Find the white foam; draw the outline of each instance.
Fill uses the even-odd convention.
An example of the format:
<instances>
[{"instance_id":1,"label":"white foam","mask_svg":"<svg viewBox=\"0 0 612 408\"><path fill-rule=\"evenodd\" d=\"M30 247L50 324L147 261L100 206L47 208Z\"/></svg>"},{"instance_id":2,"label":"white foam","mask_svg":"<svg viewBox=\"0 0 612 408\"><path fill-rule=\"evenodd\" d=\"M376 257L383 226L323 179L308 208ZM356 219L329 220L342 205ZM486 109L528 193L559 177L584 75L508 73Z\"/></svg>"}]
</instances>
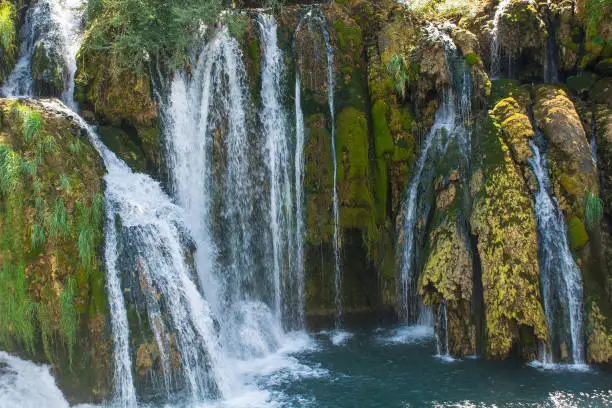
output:
<instances>
[{"instance_id":1,"label":"white foam","mask_svg":"<svg viewBox=\"0 0 612 408\"><path fill-rule=\"evenodd\" d=\"M550 363L546 363L536 360L535 360L527 364L530 367L535 368L542 371L567 372L591 372L593 371L591 367L585 364L566 364Z\"/></svg>"},{"instance_id":2,"label":"white foam","mask_svg":"<svg viewBox=\"0 0 612 408\"><path fill-rule=\"evenodd\" d=\"M0 407L5 408L68 408L69 405L56 385L55 381L49 371L49 366L43 365L37 365L29 361L25 361L1 351L0 352Z\"/></svg>"},{"instance_id":3,"label":"white foam","mask_svg":"<svg viewBox=\"0 0 612 408\"><path fill-rule=\"evenodd\" d=\"M412 326L405 326L392 330L391 336L385 337L381 337L382 342L394 344L408 344L425 342L430 340L434 335L434 330L432 326L418 325L414 325Z\"/></svg>"}]
</instances>

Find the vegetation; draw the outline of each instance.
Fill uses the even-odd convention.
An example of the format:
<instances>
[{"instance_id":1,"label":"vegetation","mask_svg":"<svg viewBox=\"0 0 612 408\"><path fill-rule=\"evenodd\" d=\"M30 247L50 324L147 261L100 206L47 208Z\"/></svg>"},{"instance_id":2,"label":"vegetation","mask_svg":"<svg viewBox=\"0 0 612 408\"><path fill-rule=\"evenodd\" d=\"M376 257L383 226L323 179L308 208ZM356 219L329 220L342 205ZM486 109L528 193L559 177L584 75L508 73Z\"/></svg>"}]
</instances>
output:
<instances>
[{"instance_id":1,"label":"vegetation","mask_svg":"<svg viewBox=\"0 0 612 408\"><path fill-rule=\"evenodd\" d=\"M409 77L408 74L407 64L405 58L399 55L394 55L391 59L387 64L387 71L391 76L393 80L393 87L396 93L401 97L402 101L406 99L406 91Z\"/></svg>"},{"instance_id":2,"label":"vegetation","mask_svg":"<svg viewBox=\"0 0 612 408\"><path fill-rule=\"evenodd\" d=\"M0 147L0 228L2 235L0 243L0 346L5 350L25 352L30 355L43 355L50 363L72 365L77 347L80 309L87 304L90 293L89 287L94 270L100 266L95 254L101 242L102 226L101 218L102 200L98 191L101 187L101 166L88 160L82 148L78 161L64 155L75 142L65 119L61 118L48 123L46 114L34 103L0 102L0 124L3 130ZM83 230L87 230L87 261L83 262L80 257L81 249L79 243ZM89 146L88 155L97 157L93 148ZM93 309L94 314L102 311Z\"/></svg>"},{"instance_id":3,"label":"vegetation","mask_svg":"<svg viewBox=\"0 0 612 408\"><path fill-rule=\"evenodd\" d=\"M599 196L590 192L585 192L585 212L586 226L589 231L598 226L603 216L603 204Z\"/></svg>"},{"instance_id":4,"label":"vegetation","mask_svg":"<svg viewBox=\"0 0 612 408\"><path fill-rule=\"evenodd\" d=\"M159 58L169 61L173 66L180 66L186 58L189 45L194 36L201 33L203 27L213 25L221 9L222 4L221 0L178 0L170 2L165 0L95 0L88 3L87 16L91 24L88 34L89 40L84 44L92 51L106 53L113 56L113 69L119 71L126 69L135 72L142 72L152 60Z\"/></svg>"},{"instance_id":5,"label":"vegetation","mask_svg":"<svg viewBox=\"0 0 612 408\"><path fill-rule=\"evenodd\" d=\"M4 0L0 0L0 83L2 83L4 78L9 75L16 60L17 52L16 40L17 36L16 17L15 8L11 3Z\"/></svg>"}]
</instances>

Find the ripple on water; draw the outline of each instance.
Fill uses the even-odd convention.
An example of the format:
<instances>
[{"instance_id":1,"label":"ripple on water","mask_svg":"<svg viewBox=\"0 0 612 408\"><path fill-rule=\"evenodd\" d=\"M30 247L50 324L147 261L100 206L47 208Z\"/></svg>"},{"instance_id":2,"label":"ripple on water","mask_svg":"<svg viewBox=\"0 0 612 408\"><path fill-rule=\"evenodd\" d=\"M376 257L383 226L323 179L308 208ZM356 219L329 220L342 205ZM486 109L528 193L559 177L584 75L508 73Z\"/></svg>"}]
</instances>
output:
<instances>
[{"instance_id":1,"label":"ripple on water","mask_svg":"<svg viewBox=\"0 0 612 408\"><path fill-rule=\"evenodd\" d=\"M583 392L573 393L559 391L550 393L544 402L524 402L506 403L501 405L495 404L476 403L469 401L458 402L432 403L432 407L439 408L499 408L503 407L508 408L594 408L607 407L612 405L612 390L606 391L596 391L588 393ZM404 407L412 407L412 405L408 404Z\"/></svg>"}]
</instances>

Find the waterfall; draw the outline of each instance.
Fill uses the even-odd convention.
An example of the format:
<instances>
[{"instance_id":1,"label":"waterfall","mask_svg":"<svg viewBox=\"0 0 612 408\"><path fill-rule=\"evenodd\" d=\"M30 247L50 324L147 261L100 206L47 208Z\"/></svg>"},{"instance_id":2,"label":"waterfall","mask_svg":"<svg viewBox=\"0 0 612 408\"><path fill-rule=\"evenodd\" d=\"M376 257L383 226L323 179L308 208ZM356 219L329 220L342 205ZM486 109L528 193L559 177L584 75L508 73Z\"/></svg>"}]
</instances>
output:
<instances>
[{"instance_id":1,"label":"waterfall","mask_svg":"<svg viewBox=\"0 0 612 408\"><path fill-rule=\"evenodd\" d=\"M73 108L74 76L76 69L76 55L81 43L81 22L86 0L40 0L28 9L20 34L20 51L17 63L15 68L0 91L3 96L31 96L34 92L34 84L32 76L31 62L38 45L44 45L49 52L56 52L62 57L64 84L63 100Z\"/></svg>"},{"instance_id":2,"label":"waterfall","mask_svg":"<svg viewBox=\"0 0 612 408\"><path fill-rule=\"evenodd\" d=\"M122 268L136 269L150 296L155 307L148 306L150 316L165 310L167 322L152 318L150 322L159 339L164 332L176 333L176 344L190 398L196 401L221 398L227 390L227 378L222 369L220 348L210 307L199 292L193 271L188 262L191 239L184 214L181 208L176 206L164 192L159 184L146 175L132 172L129 167L104 146L90 126L68 109L54 101L44 101L45 106L70 116L87 131L94 146L103 158L107 172L104 178L106 187L106 227L105 262L107 273L107 281L115 355L115 399L119 406L136 407L136 397L131 370L132 364L129 349L129 328L125 303L121 287ZM126 258L122 257L122 252L130 253ZM159 323L167 327L159 330ZM128 251L121 251L124 245Z\"/></svg>"},{"instance_id":3,"label":"waterfall","mask_svg":"<svg viewBox=\"0 0 612 408\"><path fill-rule=\"evenodd\" d=\"M465 125L470 113L471 85L471 78L467 72L464 60L458 58L458 50L448 32L453 27L447 24L440 26L430 24L426 29L426 34L431 41L442 43L445 49L446 63L452 86L442 90L441 102L435 117L434 124L426 136L422 145L420 155L413 169L412 179L407 188L403 209L404 216L403 225L403 247L401 248L400 279L399 295L400 299L400 316L405 322L420 314L418 320L422 322L431 322L430 313L421 305L417 305L416 295L413 291L416 279L417 262L416 258L418 209L419 201L419 189L424 180L427 167L433 165L432 150L439 151L442 155L446 152L451 141L456 141L461 149L467 168L470 147L469 132ZM458 96L455 91L456 87L460 91ZM460 75L455 75L456 70Z\"/></svg>"},{"instance_id":4,"label":"waterfall","mask_svg":"<svg viewBox=\"0 0 612 408\"><path fill-rule=\"evenodd\" d=\"M283 74L283 55L278 46L277 25L273 17L263 14L258 17L262 41L262 46L264 57L262 65L262 82L261 95L263 107L260 114L266 141L268 171L270 175L270 216L272 236L273 262L271 266L274 272L274 310L277 316L282 316L281 301L285 291L282 286L283 272L285 265L293 268L294 235L289 232L293 213L292 187L289 175L291 171L291 161L289 157L289 135L287 119L282 105L281 82Z\"/></svg>"},{"instance_id":5,"label":"waterfall","mask_svg":"<svg viewBox=\"0 0 612 408\"><path fill-rule=\"evenodd\" d=\"M551 83L558 82L557 53L557 48L555 31L555 27L551 20L551 10L550 12L551 1L547 0L546 4L547 4L545 19L546 26L548 33L547 43L545 56L544 73L544 81L547 83Z\"/></svg>"},{"instance_id":6,"label":"waterfall","mask_svg":"<svg viewBox=\"0 0 612 408\"><path fill-rule=\"evenodd\" d=\"M500 65L501 59L501 47L499 41L499 26L503 15L511 2L511 0L501 0L498 5L494 16L491 34L490 57L491 58L490 65L490 75L492 79L499 77L501 69Z\"/></svg>"},{"instance_id":7,"label":"waterfall","mask_svg":"<svg viewBox=\"0 0 612 408\"><path fill-rule=\"evenodd\" d=\"M202 286L215 314L224 318L219 321L221 339L227 356L246 360L264 356L278 349L284 337L283 329L300 329L304 327L302 245L303 223L301 219L304 133L297 84L296 151L292 150L293 127L283 107L284 58L278 44L276 23L272 17L260 14L256 19L259 29L263 54L261 76L261 107L251 104L250 90L239 44L224 27L219 29L204 47L195 62L192 75L178 73L174 75L167 101L161 106L174 197L187 214L196 249L196 263Z\"/></svg>"},{"instance_id":8,"label":"waterfall","mask_svg":"<svg viewBox=\"0 0 612 408\"><path fill-rule=\"evenodd\" d=\"M435 334L437 354L437 357L441 358L445 360L454 360L451 356L449 351L448 334L448 324L447 307L445 302L439 303L438 312L438 320L436 325L437 327Z\"/></svg>"},{"instance_id":9,"label":"waterfall","mask_svg":"<svg viewBox=\"0 0 612 408\"><path fill-rule=\"evenodd\" d=\"M331 125L331 146L333 165L333 201L332 212L334 224L333 242L334 258L334 276L336 315L335 329L340 329L343 324L342 280L340 223L340 210L338 193L337 166L337 158L335 134L336 134L335 119L335 81L334 52L329 32L325 18L322 15L317 17L321 20L320 23L323 36L325 42L327 59L328 89L328 102L330 111Z\"/></svg>"},{"instance_id":10,"label":"waterfall","mask_svg":"<svg viewBox=\"0 0 612 408\"><path fill-rule=\"evenodd\" d=\"M573 363L579 365L584 364L584 331L582 309L583 292L580 271L574 260L569 247L563 215L556 201L549 193L549 182L547 172L547 161L546 156L535 143L529 142L534 156L529 160L537 179L539 188L535 198L536 204L535 208L539 238L540 275L545 313L549 330L550 343L552 348L560 348L563 343L571 347L571 355ZM544 362L549 363L553 360L551 353L541 357Z\"/></svg>"}]
</instances>

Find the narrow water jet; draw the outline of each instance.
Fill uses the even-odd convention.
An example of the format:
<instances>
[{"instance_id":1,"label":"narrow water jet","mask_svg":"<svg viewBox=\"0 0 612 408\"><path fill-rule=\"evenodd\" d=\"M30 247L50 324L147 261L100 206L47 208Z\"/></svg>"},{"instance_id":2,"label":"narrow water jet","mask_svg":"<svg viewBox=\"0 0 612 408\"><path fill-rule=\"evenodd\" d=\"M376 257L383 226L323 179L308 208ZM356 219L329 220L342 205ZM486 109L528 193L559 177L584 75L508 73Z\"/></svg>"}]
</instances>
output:
<instances>
[{"instance_id":1,"label":"narrow water jet","mask_svg":"<svg viewBox=\"0 0 612 408\"><path fill-rule=\"evenodd\" d=\"M330 35L325 18L321 15L320 20L321 28L326 47L327 61L328 87L328 102L330 111L331 125L331 144L333 167L333 203L332 212L334 223L333 249L334 249L334 274L336 317L335 325L336 329L341 329L343 325L342 277L341 252L342 245L340 232L340 209L338 191L338 183L337 176L338 170L335 134L336 136L335 113L335 81L334 52Z\"/></svg>"}]
</instances>

